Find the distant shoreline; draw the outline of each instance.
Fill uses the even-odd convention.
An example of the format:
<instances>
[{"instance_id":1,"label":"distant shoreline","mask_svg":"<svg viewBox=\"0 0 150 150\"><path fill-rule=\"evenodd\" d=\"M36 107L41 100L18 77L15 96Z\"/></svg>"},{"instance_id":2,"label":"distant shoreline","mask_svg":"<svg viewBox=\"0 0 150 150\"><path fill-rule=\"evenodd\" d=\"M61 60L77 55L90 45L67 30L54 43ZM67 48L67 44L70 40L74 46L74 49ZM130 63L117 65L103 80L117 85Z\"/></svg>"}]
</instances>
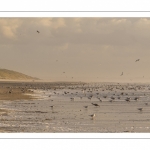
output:
<instances>
[{"instance_id":1,"label":"distant shoreline","mask_svg":"<svg viewBox=\"0 0 150 150\"><path fill-rule=\"evenodd\" d=\"M77 85L81 83L77 82L46 82L33 82L25 80L26 81L22 80L5 80L6 81L2 80L4 81L0 81L0 100L32 100L37 99L31 94L35 93L31 90L36 89L53 89L60 86L64 86Z\"/></svg>"},{"instance_id":2,"label":"distant shoreline","mask_svg":"<svg viewBox=\"0 0 150 150\"><path fill-rule=\"evenodd\" d=\"M36 80L19 80L5 79L0 79L1 84L2 83L6 82L17 83L23 82L30 83L73 83L77 84L75 83L80 84L80 83L83 84L95 83L110 84L150 84L150 80L149 82L145 81L102 81L98 82L94 81L96 82L90 81L92 82L88 81L90 82L82 81L56 81L44 80L40 79Z\"/></svg>"},{"instance_id":3,"label":"distant shoreline","mask_svg":"<svg viewBox=\"0 0 150 150\"><path fill-rule=\"evenodd\" d=\"M35 82L28 80L0 80L0 100L20 100L24 99L29 100L33 100L37 98L33 97L31 93L35 93L31 90L42 89L54 89L59 87L74 86L82 85L87 84L91 85L97 83L97 84L110 85L122 85L127 84L131 85L136 84L150 84L150 83L146 82L147 83L141 83L135 82L137 83L115 82L92 82L88 83L82 82L51 82L35 81Z\"/></svg>"}]
</instances>

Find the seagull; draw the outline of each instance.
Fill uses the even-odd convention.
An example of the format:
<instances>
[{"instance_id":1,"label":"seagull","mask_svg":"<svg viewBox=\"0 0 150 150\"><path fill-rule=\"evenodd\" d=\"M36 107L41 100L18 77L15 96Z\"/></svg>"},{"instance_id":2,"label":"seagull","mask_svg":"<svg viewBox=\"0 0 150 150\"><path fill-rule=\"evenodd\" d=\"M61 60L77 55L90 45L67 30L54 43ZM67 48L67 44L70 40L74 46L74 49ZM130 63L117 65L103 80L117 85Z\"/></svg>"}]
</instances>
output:
<instances>
[{"instance_id":1,"label":"seagull","mask_svg":"<svg viewBox=\"0 0 150 150\"><path fill-rule=\"evenodd\" d=\"M113 100L108 101L111 102L113 102Z\"/></svg>"},{"instance_id":2,"label":"seagull","mask_svg":"<svg viewBox=\"0 0 150 150\"><path fill-rule=\"evenodd\" d=\"M98 96L97 98L97 100L98 98L101 103L102 101Z\"/></svg>"},{"instance_id":3,"label":"seagull","mask_svg":"<svg viewBox=\"0 0 150 150\"><path fill-rule=\"evenodd\" d=\"M52 108L54 108L54 105L51 105L53 106L49 106Z\"/></svg>"},{"instance_id":4,"label":"seagull","mask_svg":"<svg viewBox=\"0 0 150 150\"><path fill-rule=\"evenodd\" d=\"M37 33L41 33L38 31L37 29Z\"/></svg>"},{"instance_id":5,"label":"seagull","mask_svg":"<svg viewBox=\"0 0 150 150\"><path fill-rule=\"evenodd\" d=\"M125 100L128 102L130 102L131 97L130 99L128 96Z\"/></svg>"},{"instance_id":6,"label":"seagull","mask_svg":"<svg viewBox=\"0 0 150 150\"><path fill-rule=\"evenodd\" d=\"M91 114L93 115L88 115L92 117L93 120L95 116L95 114Z\"/></svg>"},{"instance_id":7,"label":"seagull","mask_svg":"<svg viewBox=\"0 0 150 150\"><path fill-rule=\"evenodd\" d=\"M140 59L138 59L134 62L140 61Z\"/></svg>"},{"instance_id":8,"label":"seagull","mask_svg":"<svg viewBox=\"0 0 150 150\"><path fill-rule=\"evenodd\" d=\"M122 74L120 76L124 75L123 74L123 71Z\"/></svg>"},{"instance_id":9,"label":"seagull","mask_svg":"<svg viewBox=\"0 0 150 150\"><path fill-rule=\"evenodd\" d=\"M100 107L100 105L99 105L95 103L96 104L92 103L91 102L92 105Z\"/></svg>"},{"instance_id":10,"label":"seagull","mask_svg":"<svg viewBox=\"0 0 150 150\"><path fill-rule=\"evenodd\" d=\"M136 100L136 101L140 99L137 97L135 97L134 100Z\"/></svg>"},{"instance_id":11,"label":"seagull","mask_svg":"<svg viewBox=\"0 0 150 150\"><path fill-rule=\"evenodd\" d=\"M74 102L74 98L70 98L72 102L73 100Z\"/></svg>"},{"instance_id":12,"label":"seagull","mask_svg":"<svg viewBox=\"0 0 150 150\"><path fill-rule=\"evenodd\" d=\"M91 100L93 96L90 96L87 98Z\"/></svg>"},{"instance_id":13,"label":"seagull","mask_svg":"<svg viewBox=\"0 0 150 150\"><path fill-rule=\"evenodd\" d=\"M113 100L116 98L112 97L110 98Z\"/></svg>"},{"instance_id":14,"label":"seagull","mask_svg":"<svg viewBox=\"0 0 150 150\"><path fill-rule=\"evenodd\" d=\"M88 106L84 106L84 108L88 108Z\"/></svg>"},{"instance_id":15,"label":"seagull","mask_svg":"<svg viewBox=\"0 0 150 150\"><path fill-rule=\"evenodd\" d=\"M138 110L142 111L144 109L142 108L138 108Z\"/></svg>"}]
</instances>

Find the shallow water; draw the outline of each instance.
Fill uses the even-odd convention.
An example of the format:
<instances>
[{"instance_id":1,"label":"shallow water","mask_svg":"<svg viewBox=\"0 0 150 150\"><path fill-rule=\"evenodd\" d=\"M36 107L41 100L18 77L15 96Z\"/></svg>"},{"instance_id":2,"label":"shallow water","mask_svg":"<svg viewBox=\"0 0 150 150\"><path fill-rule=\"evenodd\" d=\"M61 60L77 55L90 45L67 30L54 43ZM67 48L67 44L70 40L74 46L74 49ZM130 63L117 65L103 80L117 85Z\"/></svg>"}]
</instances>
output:
<instances>
[{"instance_id":1,"label":"shallow water","mask_svg":"<svg viewBox=\"0 0 150 150\"><path fill-rule=\"evenodd\" d=\"M145 84L108 84L96 84L92 83L92 84L79 85L73 86L60 87L55 89L41 89L35 90L33 95L39 99L31 100L2 101L1 102L0 109L7 109L9 113L0 112L0 128L1 132L42 132L79 132L81 133L86 132L105 133L140 132L150 132L150 103L149 105L150 97L150 86ZM127 97L131 98L130 103L125 100ZM95 118L92 118L88 115L94 114L95 113ZM95 103L101 106L97 107L90 103ZM111 97L115 98L113 102L110 103ZM140 99L138 101L134 100L136 96ZM143 110L139 112L138 108L143 108ZM103 101L101 103L98 98L99 98ZM84 106L88 106L88 108L84 108ZM144 103L148 103L147 105Z\"/></svg>"}]
</instances>

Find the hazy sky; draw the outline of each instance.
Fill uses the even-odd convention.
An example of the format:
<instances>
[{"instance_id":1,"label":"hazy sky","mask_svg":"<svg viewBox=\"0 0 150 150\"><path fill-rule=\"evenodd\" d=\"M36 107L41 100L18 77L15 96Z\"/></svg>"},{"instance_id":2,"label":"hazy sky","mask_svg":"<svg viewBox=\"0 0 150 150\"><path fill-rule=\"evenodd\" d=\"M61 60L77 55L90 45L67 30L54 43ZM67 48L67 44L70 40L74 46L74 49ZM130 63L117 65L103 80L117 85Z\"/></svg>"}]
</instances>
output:
<instances>
[{"instance_id":1,"label":"hazy sky","mask_svg":"<svg viewBox=\"0 0 150 150\"><path fill-rule=\"evenodd\" d=\"M150 81L150 18L0 18L0 68L3 68L20 72L32 76L51 81L126 81ZM136 59L140 59L141 61L135 62ZM40 33L36 33L38 29ZM123 76L119 75L123 72Z\"/></svg>"}]
</instances>

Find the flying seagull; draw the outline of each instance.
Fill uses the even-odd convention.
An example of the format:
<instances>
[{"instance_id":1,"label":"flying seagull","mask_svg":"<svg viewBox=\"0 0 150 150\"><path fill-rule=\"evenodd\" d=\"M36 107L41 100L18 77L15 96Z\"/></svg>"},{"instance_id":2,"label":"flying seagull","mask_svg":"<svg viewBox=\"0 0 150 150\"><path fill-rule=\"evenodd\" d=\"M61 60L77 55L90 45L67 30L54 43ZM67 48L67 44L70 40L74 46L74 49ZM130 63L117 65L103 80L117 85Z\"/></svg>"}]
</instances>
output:
<instances>
[{"instance_id":1,"label":"flying seagull","mask_svg":"<svg viewBox=\"0 0 150 150\"><path fill-rule=\"evenodd\" d=\"M124 75L123 74L123 71L122 74L120 76Z\"/></svg>"},{"instance_id":2,"label":"flying seagull","mask_svg":"<svg viewBox=\"0 0 150 150\"><path fill-rule=\"evenodd\" d=\"M140 61L140 59L138 59L134 62Z\"/></svg>"},{"instance_id":3,"label":"flying seagull","mask_svg":"<svg viewBox=\"0 0 150 150\"><path fill-rule=\"evenodd\" d=\"M37 29L37 33L41 33L38 31Z\"/></svg>"}]
</instances>

